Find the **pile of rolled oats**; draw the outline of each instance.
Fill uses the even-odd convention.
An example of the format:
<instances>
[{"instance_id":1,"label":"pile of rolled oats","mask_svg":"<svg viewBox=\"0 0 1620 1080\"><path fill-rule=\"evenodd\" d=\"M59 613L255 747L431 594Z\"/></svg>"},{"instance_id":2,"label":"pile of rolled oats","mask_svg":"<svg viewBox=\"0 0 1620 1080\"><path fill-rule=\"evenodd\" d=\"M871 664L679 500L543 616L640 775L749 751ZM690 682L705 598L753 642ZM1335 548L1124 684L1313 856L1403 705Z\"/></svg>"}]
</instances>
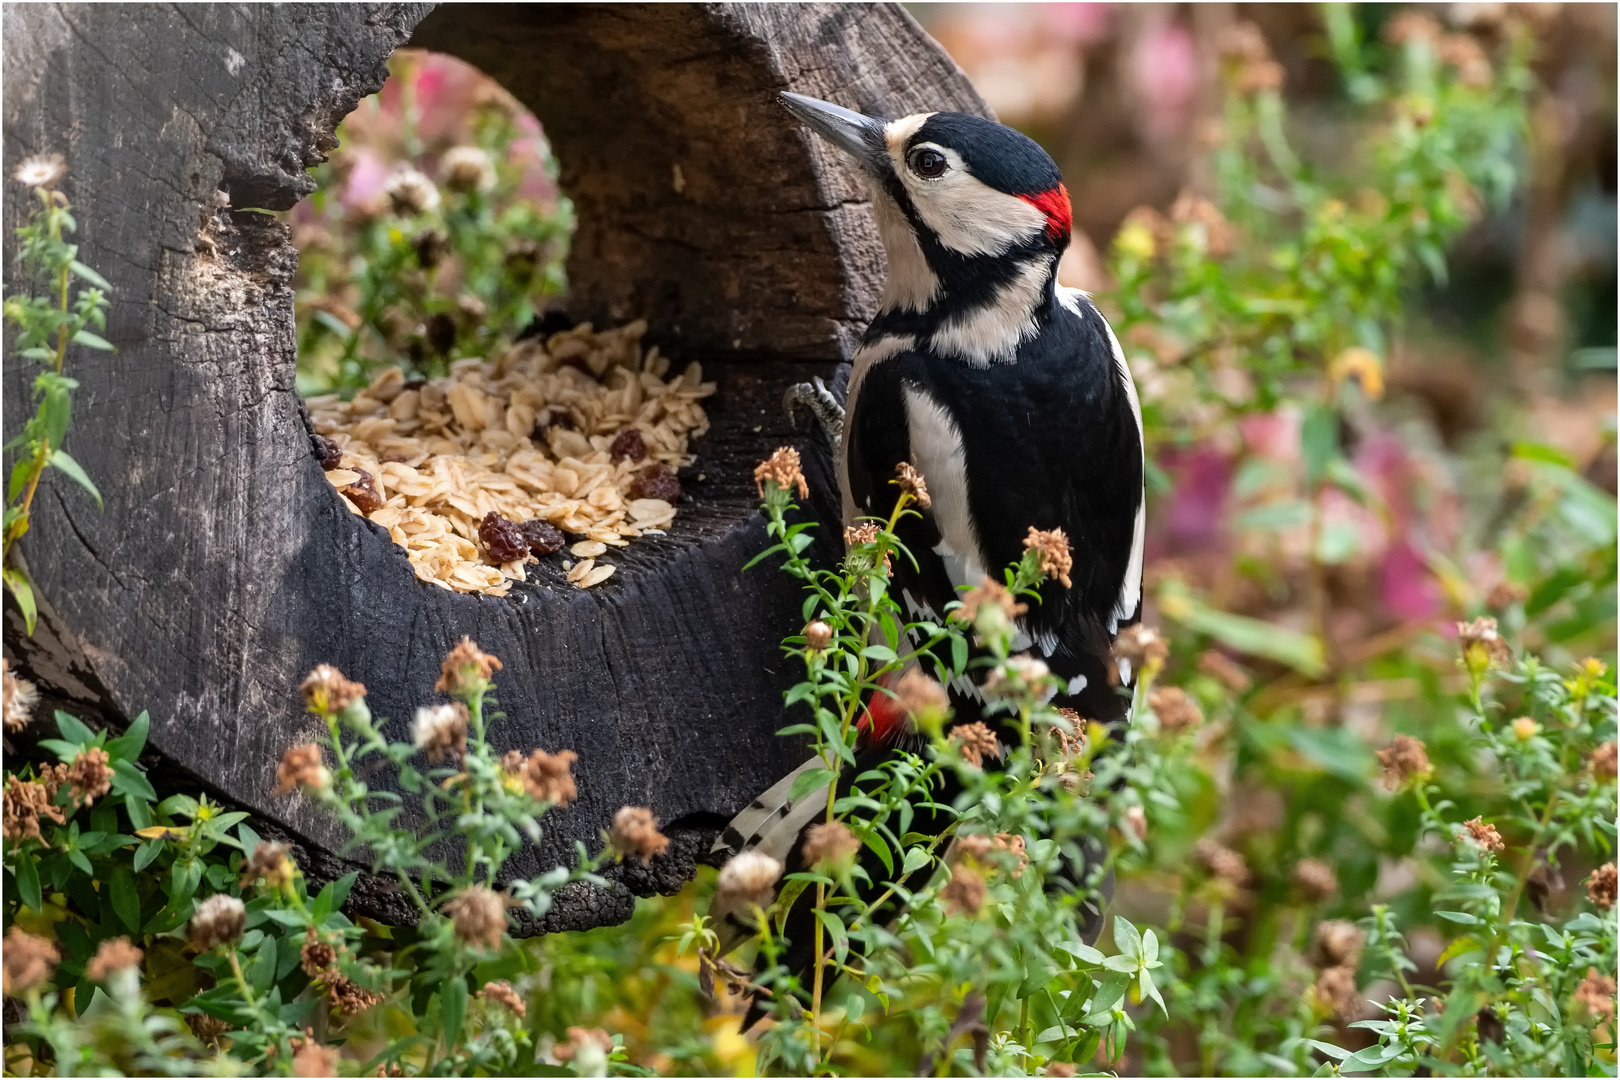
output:
<instances>
[{"instance_id":1,"label":"pile of rolled oats","mask_svg":"<svg viewBox=\"0 0 1620 1080\"><path fill-rule=\"evenodd\" d=\"M568 580L585 589L608 579L616 567L599 561L610 547L624 547L631 538L662 531L672 522L680 489L674 470L689 463L688 439L706 433L709 422L699 401L715 392L696 362L666 381L670 362L654 348L642 353L643 320L598 333L588 323L548 338L519 341L493 363L474 357L453 362L447 377L407 382L399 368L389 369L348 403L330 394L307 401L327 476L351 510L387 528L421 579L455 591L505 595L512 580L526 580L524 565L565 545L564 532L580 537L569 549Z\"/></svg>"}]
</instances>

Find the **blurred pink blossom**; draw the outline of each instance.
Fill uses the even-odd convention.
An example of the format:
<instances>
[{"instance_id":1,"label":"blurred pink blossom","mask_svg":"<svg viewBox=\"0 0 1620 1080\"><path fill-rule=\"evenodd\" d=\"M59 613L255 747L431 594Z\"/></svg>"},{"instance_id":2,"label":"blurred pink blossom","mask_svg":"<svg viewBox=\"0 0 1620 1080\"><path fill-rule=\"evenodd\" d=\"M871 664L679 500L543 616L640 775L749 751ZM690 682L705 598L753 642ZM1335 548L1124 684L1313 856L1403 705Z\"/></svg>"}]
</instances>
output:
<instances>
[{"instance_id":1,"label":"blurred pink blossom","mask_svg":"<svg viewBox=\"0 0 1620 1080\"><path fill-rule=\"evenodd\" d=\"M1198 59L1191 34L1178 22L1164 22L1151 27L1138 39L1129 62L1132 83L1143 108L1143 119L1152 137L1167 138L1180 132L1189 124L1198 77Z\"/></svg>"},{"instance_id":2,"label":"blurred pink blossom","mask_svg":"<svg viewBox=\"0 0 1620 1080\"><path fill-rule=\"evenodd\" d=\"M377 204L381 199L383 189L391 173L391 167L369 148L359 145L348 152L353 163L341 195L341 201L345 207L352 208L358 207L369 208Z\"/></svg>"}]
</instances>

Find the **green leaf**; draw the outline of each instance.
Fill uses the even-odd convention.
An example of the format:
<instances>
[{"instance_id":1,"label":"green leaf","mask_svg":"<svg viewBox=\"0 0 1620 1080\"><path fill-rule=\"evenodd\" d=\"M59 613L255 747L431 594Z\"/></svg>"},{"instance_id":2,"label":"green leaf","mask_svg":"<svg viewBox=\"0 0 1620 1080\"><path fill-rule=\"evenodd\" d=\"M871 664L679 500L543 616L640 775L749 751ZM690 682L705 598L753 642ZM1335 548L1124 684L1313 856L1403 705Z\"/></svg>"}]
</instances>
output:
<instances>
[{"instance_id":1,"label":"green leaf","mask_svg":"<svg viewBox=\"0 0 1620 1080\"><path fill-rule=\"evenodd\" d=\"M114 773L113 786L114 793L124 795L134 794L149 800L155 800L157 796L150 783L136 765L127 760L120 759L113 762L112 767Z\"/></svg>"},{"instance_id":2,"label":"green leaf","mask_svg":"<svg viewBox=\"0 0 1620 1080\"><path fill-rule=\"evenodd\" d=\"M467 998L467 990L465 982L461 976L455 976L445 983L440 994L440 1011L441 1029L446 1049L453 1049L459 1041L466 1010Z\"/></svg>"},{"instance_id":3,"label":"green leaf","mask_svg":"<svg viewBox=\"0 0 1620 1080\"><path fill-rule=\"evenodd\" d=\"M104 351L115 351L114 346L103 338L87 330L79 330L71 339L73 343Z\"/></svg>"},{"instance_id":4,"label":"green leaf","mask_svg":"<svg viewBox=\"0 0 1620 1080\"><path fill-rule=\"evenodd\" d=\"M1160 590L1159 599L1161 613L1195 632L1205 634L1234 649L1255 656L1275 660L1312 677L1322 674L1326 669L1325 653L1321 641L1312 635L1283 626L1215 610L1201 602L1179 583L1167 582Z\"/></svg>"},{"instance_id":5,"label":"green leaf","mask_svg":"<svg viewBox=\"0 0 1620 1080\"><path fill-rule=\"evenodd\" d=\"M908 875L924 868L931 862L931 857L927 848L922 846L914 846L906 850L902 870L902 875Z\"/></svg>"},{"instance_id":6,"label":"green leaf","mask_svg":"<svg viewBox=\"0 0 1620 1080\"><path fill-rule=\"evenodd\" d=\"M106 749L112 757L135 761L144 749L148 736L150 724L148 713L143 710L128 727L123 734L107 743Z\"/></svg>"},{"instance_id":7,"label":"green leaf","mask_svg":"<svg viewBox=\"0 0 1620 1080\"><path fill-rule=\"evenodd\" d=\"M94 484L78 463L63 450L54 450L50 455L49 464L66 475L90 493L100 507L104 508L102 497Z\"/></svg>"},{"instance_id":8,"label":"green leaf","mask_svg":"<svg viewBox=\"0 0 1620 1080\"><path fill-rule=\"evenodd\" d=\"M114 866L109 882L110 896L113 909L126 926L133 932L139 930L141 923L141 903L131 868L122 864Z\"/></svg>"},{"instance_id":9,"label":"green leaf","mask_svg":"<svg viewBox=\"0 0 1620 1080\"><path fill-rule=\"evenodd\" d=\"M1305 466L1306 483L1313 486L1320 482L1327 472L1328 463L1339 453L1339 418L1336 410L1329 406L1319 404L1314 406L1306 413L1301 426L1301 450Z\"/></svg>"},{"instance_id":10,"label":"green leaf","mask_svg":"<svg viewBox=\"0 0 1620 1080\"><path fill-rule=\"evenodd\" d=\"M314 923L318 926L324 923L334 909L334 898L335 894L334 883L329 883L320 890L313 902L311 912L311 917Z\"/></svg>"},{"instance_id":11,"label":"green leaf","mask_svg":"<svg viewBox=\"0 0 1620 1080\"><path fill-rule=\"evenodd\" d=\"M70 264L70 270L76 276L105 292L112 292L112 286L98 273L83 263L76 260Z\"/></svg>"},{"instance_id":12,"label":"green leaf","mask_svg":"<svg viewBox=\"0 0 1620 1080\"><path fill-rule=\"evenodd\" d=\"M333 911L340 911L358 877L358 871L352 871L331 883L330 887L333 889Z\"/></svg>"},{"instance_id":13,"label":"green leaf","mask_svg":"<svg viewBox=\"0 0 1620 1080\"><path fill-rule=\"evenodd\" d=\"M266 935L247 974L248 983L256 993L262 994L268 991L275 979L277 963L277 940L274 936Z\"/></svg>"},{"instance_id":14,"label":"green leaf","mask_svg":"<svg viewBox=\"0 0 1620 1080\"><path fill-rule=\"evenodd\" d=\"M1079 941L1067 941L1059 943L1058 947L1074 956L1083 963L1094 966L1099 966L1104 963L1105 957L1100 951Z\"/></svg>"},{"instance_id":15,"label":"green leaf","mask_svg":"<svg viewBox=\"0 0 1620 1080\"><path fill-rule=\"evenodd\" d=\"M20 900L29 908L35 911L41 911L43 907L42 893L37 861L31 852L23 852L18 855L14 869Z\"/></svg>"},{"instance_id":16,"label":"green leaf","mask_svg":"<svg viewBox=\"0 0 1620 1080\"><path fill-rule=\"evenodd\" d=\"M803 798L813 791L825 788L837 774L832 771L823 767L819 767L808 770L797 777L791 787L789 797L792 802Z\"/></svg>"},{"instance_id":17,"label":"green leaf","mask_svg":"<svg viewBox=\"0 0 1620 1080\"><path fill-rule=\"evenodd\" d=\"M40 410L50 447L58 447L63 445L71 414L71 398L67 389L58 382L54 382L47 386L41 403Z\"/></svg>"},{"instance_id":18,"label":"green leaf","mask_svg":"<svg viewBox=\"0 0 1620 1080\"><path fill-rule=\"evenodd\" d=\"M144 841L137 849L133 859L133 867L136 872L140 872L148 866L161 854L164 842L158 838Z\"/></svg>"},{"instance_id":19,"label":"green leaf","mask_svg":"<svg viewBox=\"0 0 1620 1080\"><path fill-rule=\"evenodd\" d=\"M138 831L152 826L153 822L152 811L150 802L132 794L125 797L125 808L130 820L132 828Z\"/></svg>"},{"instance_id":20,"label":"green leaf","mask_svg":"<svg viewBox=\"0 0 1620 1080\"><path fill-rule=\"evenodd\" d=\"M1482 920L1471 914L1459 911L1435 910L1434 914L1449 921L1469 926L1480 925Z\"/></svg>"},{"instance_id":21,"label":"green leaf","mask_svg":"<svg viewBox=\"0 0 1620 1080\"><path fill-rule=\"evenodd\" d=\"M31 585L23 571L15 567L6 567L3 572L3 579L5 586L13 595L25 619L26 631L30 636L34 632L37 622L37 609Z\"/></svg>"},{"instance_id":22,"label":"green leaf","mask_svg":"<svg viewBox=\"0 0 1620 1080\"><path fill-rule=\"evenodd\" d=\"M57 709L55 716L60 734L65 741L81 747L87 747L96 744L96 738L93 732L78 719L63 711Z\"/></svg>"},{"instance_id":23,"label":"green leaf","mask_svg":"<svg viewBox=\"0 0 1620 1080\"><path fill-rule=\"evenodd\" d=\"M1318 1051L1336 1060L1342 1060L1350 1056L1352 1052L1332 1044L1313 1039L1305 1039L1306 1044Z\"/></svg>"},{"instance_id":24,"label":"green leaf","mask_svg":"<svg viewBox=\"0 0 1620 1080\"><path fill-rule=\"evenodd\" d=\"M1114 939L1116 947L1122 954L1134 960L1141 955L1142 945L1142 936L1133 924L1122 916L1115 915ZM1135 970L1134 962L1130 970Z\"/></svg>"}]
</instances>

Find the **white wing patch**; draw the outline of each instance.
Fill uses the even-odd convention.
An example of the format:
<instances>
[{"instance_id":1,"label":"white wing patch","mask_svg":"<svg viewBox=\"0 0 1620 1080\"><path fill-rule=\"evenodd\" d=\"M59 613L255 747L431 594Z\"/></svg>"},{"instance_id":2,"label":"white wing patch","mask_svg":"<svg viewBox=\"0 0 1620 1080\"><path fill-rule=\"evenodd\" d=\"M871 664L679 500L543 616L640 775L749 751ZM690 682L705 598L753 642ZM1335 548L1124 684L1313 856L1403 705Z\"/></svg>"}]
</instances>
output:
<instances>
[{"instance_id":1,"label":"white wing patch","mask_svg":"<svg viewBox=\"0 0 1620 1080\"><path fill-rule=\"evenodd\" d=\"M854 352L852 369L846 392L846 421L843 427L837 462L838 474L845 526L853 526L864 509L856 506L851 490L848 467L848 448L854 419L853 414L861 387L867 373L872 366L914 347L916 339L909 335L888 335L869 343L864 343Z\"/></svg>"},{"instance_id":2,"label":"white wing patch","mask_svg":"<svg viewBox=\"0 0 1620 1080\"><path fill-rule=\"evenodd\" d=\"M935 550L943 559L954 587L977 584L984 575L984 559L969 510L964 444L958 426L945 407L926 391L908 383L902 389L913 459L924 477L932 500L931 513L942 540Z\"/></svg>"}]
</instances>

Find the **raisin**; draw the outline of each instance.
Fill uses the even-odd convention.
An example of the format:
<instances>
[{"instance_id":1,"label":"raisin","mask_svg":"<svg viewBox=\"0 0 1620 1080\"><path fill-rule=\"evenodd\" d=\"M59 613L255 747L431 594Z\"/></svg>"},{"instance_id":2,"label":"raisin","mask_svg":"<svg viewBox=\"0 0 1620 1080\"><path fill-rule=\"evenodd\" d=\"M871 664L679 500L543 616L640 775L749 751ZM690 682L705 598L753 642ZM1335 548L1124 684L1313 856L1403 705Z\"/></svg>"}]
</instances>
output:
<instances>
[{"instance_id":1,"label":"raisin","mask_svg":"<svg viewBox=\"0 0 1620 1080\"><path fill-rule=\"evenodd\" d=\"M333 442L318 434L313 434L311 440L313 450L324 471L331 471L339 467L342 455L341 449Z\"/></svg>"},{"instance_id":2,"label":"raisin","mask_svg":"<svg viewBox=\"0 0 1620 1080\"><path fill-rule=\"evenodd\" d=\"M367 515L381 508L385 501L377 488L374 477L366 470L355 469L359 479L342 491L362 513Z\"/></svg>"},{"instance_id":3,"label":"raisin","mask_svg":"<svg viewBox=\"0 0 1620 1080\"><path fill-rule=\"evenodd\" d=\"M494 559L501 564L521 559L528 553L529 545L521 529L518 525L492 511L483 518L478 531L479 538Z\"/></svg>"},{"instance_id":4,"label":"raisin","mask_svg":"<svg viewBox=\"0 0 1620 1080\"><path fill-rule=\"evenodd\" d=\"M538 557L548 556L562 549L566 542L564 535L558 528L544 520L536 519L520 523L518 527L529 546L529 552Z\"/></svg>"},{"instance_id":5,"label":"raisin","mask_svg":"<svg viewBox=\"0 0 1620 1080\"><path fill-rule=\"evenodd\" d=\"M427 344L437 355L447 355L456 343L457 332L455 322L451 316L441 312L430 317L427 321L425 332Z\"/></svg>"},{"instance_id":6,"label":"raisin","mask_svg":"<svg viewBox=\"0 0 1620 1080\"><path fill-rule=\"evenodd\" d=\"M674 471L668 466L659 462L655 462L638 471L632 478L628 488L628 493L631 499L659 499L673 504L680 498L682 491L680 482Z\"/></svg>"},{"instance_id":7,"label":"raisin","mask_svg":"<svg viewBox=\"0 0 1620 1080\"><path fill-rule=\"evenodd\" d=\"M644 437L638 428L630 427L619 433L612 442L610 448L610 457L614 460L625 459L638 463L644 460L647 455Z\"/></svg>"}]
</instances>

